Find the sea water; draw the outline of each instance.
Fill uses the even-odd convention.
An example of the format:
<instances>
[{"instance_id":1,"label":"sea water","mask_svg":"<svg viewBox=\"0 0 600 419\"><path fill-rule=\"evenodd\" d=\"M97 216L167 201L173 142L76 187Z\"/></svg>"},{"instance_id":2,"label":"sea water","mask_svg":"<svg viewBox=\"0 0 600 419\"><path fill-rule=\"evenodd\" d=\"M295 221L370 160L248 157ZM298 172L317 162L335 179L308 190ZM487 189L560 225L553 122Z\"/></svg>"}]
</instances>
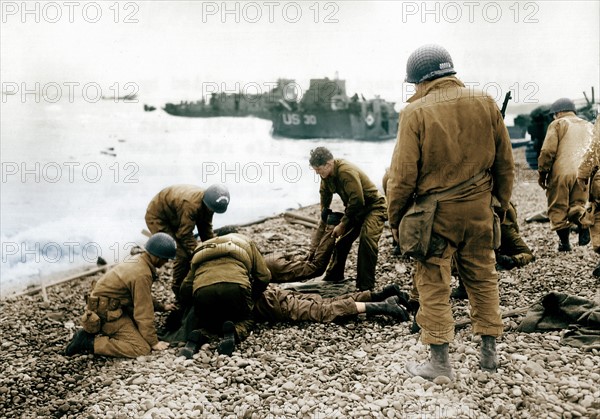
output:
<instances>
[{"instance_id":1,"label":"sea water","mask_svg":"<svg viewBox=\"0 0 600 419\"><path fill-rule=\"evenodd\" d=\"M318 146L327 146L336 157L347 159L362 168L378 187L391 157L395 141L367 142L348 140L306 140L276 139L270 136L271 122L255 118L187 118L171 116L159 109L153 112L143 112L143 103L108 100L50 102L42 97L24 101L16 95L2 98L1 133L2 173L0 209L2 258L0 280L0 292L5 295L72 269L95 265L99 255L109 263L121 262L135 245L143 245L146 239L141 230L146 228L144 217L149 200L164 187L174 184L193 184L205 187L215 183L225 183L231 192L231 203L226 213L213 216L214 227L251 222L289 209L317 203L319 199L319 178L308 166L309 151Z\"/></svg>"}]
</instances>

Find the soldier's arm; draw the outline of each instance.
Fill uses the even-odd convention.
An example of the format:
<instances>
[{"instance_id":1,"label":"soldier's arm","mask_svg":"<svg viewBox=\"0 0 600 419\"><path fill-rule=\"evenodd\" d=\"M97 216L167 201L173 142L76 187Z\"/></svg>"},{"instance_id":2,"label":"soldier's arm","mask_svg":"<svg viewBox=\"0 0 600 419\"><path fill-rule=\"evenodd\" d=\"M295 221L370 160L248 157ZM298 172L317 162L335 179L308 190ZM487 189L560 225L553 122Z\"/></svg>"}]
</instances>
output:
<instances>
[{"instance_id":1,"label":"soldier's arm","mask_svg":"<svg viewBox=\"0 0 600 419\"><path fill-rule=\"evenodd\" d=\"M194 236L194 228L196 227L195 220L195 216L194 212L187 208L185 208L180 212L179 219L180 223L176 233L177 242L181 243L184 249L188 255L192 255L197 245L197 241Z\"/></svg>"},{"instance_id":2,"label":"soldier's arm","mask_svg":"<svg viewBox=\"0 0 600 419\"><path fill-rule=\"evenodd\" d=\"M345 209L345 213L341 220L341 223L346 226L350 223L355 223L364 214L365 208L365 201L362 184L358 173L352 171L348 171L340 174L340 179L344 189L348 197L348 201Z\"/></svg>"},{"instance_id":3,"label":"soldier's arm","mask_svg":"<svg viewBox=\"0 0 600 419\"><path fill-rule=\"evenodd\" d=\"M320 188L320 198L321 210L325 209L330 207L333 197L333 195L328 189L325 181L321 179Z\"/></svg>"},{"instance_id":4,"label":"soldier's arm","mask_svg":"<svg viewBox=\"0 0 600 419\"><path fill-rule=\"evenodd\" d=\"M400 115L398 138L393 152L387 185L388 218L390 226L393 230L397 230L401 219L410 204L412 196L416 190L419 171L418 166L421 156L419 144L419 134L418 125L414 113L408 114L404 111Z\"/></svg>"},{"instance_id":5,"label":"soldier's arm","mask_svg":"<svg viewBox=\"0 0 600 419\"><path fill-rule=\"evenodd\" d=\"M511 197L514 177L514 165L512 147L507 129L504 123L501 113L496 108L496 146L494 163L492 167L493 185L493 193L500 202L502 209L508 210L510 205L509 202Z\"/></svg>"},{"instance_id":6,"label":"soldier's arm","mask_svg":"<svg viewBox=\"0 0 600 419\"><path fill-rule=\"evenodd\" d=\"M216 236L213 230L212 218L213 218L212 214L210 215L202 215L198 220L196 225L197 227L200 239L204 242L205 241L215 237Z\"/></svg>"},{"instance_id":7,"label":"soldier's arm","mask_svg":"<svg viewBox=\"0 0 600 419\"><path fill-rule=\"evenodd\" d=\"M154 324L154 317L153 300L151 291L152 277L148 275L133 279L130 283L130 288L133 304L133 318L141 335L151 347L155 346L158 342L156 331Z\"/></svg>"},{"instance_id":8,"label":"soldier's arm","mask_svg":"<svg viewBox=\"0 0 600 419\"><path fill-rule=\"evenodd\" d=\"M558 148L559 138L559 125L558 120L551 123L548 128L543 144L538 160L538 171L543 172L550 172L555 159Z\"/></svg>"}]
</instances>

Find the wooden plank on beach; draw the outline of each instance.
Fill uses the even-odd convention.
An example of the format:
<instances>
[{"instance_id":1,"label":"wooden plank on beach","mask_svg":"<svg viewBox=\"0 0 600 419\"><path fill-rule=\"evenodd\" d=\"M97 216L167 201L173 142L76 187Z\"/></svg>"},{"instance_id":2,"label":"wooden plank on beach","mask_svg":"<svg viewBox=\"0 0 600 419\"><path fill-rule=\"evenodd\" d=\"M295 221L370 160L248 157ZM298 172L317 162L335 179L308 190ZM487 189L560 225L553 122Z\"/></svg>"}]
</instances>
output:
<instances>
[{"instance_id":1,"label":"wooden plank on beach","mask_svg":"<svg viewBox=\"0 0 600 419\"><path fill-rule=\"evenodd\" d=\"M34 295L41 292L44 297L44 301L47 301L47 295L46 290L51 287L95 274L101 272L103 272L115 265L113 264L102 266L63 278L52 283L39 286L28 289L24 291L7 296L7 298L14 298L19 297L25 295Z\"/></svg>"},{"instance_id":2,"label":"wooden plank on beach","mask_svg":"<svg viewBox=\"0 0 600 419\"><path fill-rule=\"evenodd\" d=\"M317 226L318 224L318 220L305 216L291 212L290 213L289 211L284 213L284 218L291 218L296 220L300 220L314 225Z\"/></svg>"}]
</instances>

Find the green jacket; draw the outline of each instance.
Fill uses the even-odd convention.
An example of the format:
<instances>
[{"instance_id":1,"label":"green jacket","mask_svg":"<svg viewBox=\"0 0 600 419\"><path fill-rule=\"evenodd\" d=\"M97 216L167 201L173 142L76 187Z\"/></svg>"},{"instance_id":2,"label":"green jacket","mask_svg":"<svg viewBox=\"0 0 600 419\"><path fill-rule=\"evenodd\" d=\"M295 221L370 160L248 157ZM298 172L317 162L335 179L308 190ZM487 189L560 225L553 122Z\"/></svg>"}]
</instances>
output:
<instances>
[{"instance_id":1,"label":"green jacket","mask_svg":"<svg viewBox=\"0 0 600 419\"><path fill-rule=\"evenodd\" d=\"M380 209L387 210L386 201L384 197L373 183L362 170L353 164L342 159L335 159L333 171L329 177L325 179L321 179L320 190L320 203L322 209L330 207L335 192L339 195L345 207L345 215L340 222L345 225L360 223L367 214L375 209Z\"/></svg>"}]
</instances>

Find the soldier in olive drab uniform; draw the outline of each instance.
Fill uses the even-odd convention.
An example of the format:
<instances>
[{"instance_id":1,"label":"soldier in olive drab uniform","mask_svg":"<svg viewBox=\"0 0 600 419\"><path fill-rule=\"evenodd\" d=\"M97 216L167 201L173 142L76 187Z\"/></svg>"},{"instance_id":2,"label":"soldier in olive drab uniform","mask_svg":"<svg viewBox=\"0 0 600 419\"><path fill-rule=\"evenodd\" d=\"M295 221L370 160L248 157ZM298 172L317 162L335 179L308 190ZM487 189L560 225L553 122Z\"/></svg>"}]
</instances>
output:
<instances>
[{"instance_id":1,"label":"soldier in olive drab uniform","mask_svg":"<svg viewBox=\"0 0 600 419\"><path fill-rule=\"evenodd\" d=\"M587 193L577 182L577 171L590 140L591 124L575 115L576 108L573 102L565 97L554 102L549 110L554 117L554 121L549 125L538 160L539 184L546 192L548 204L548 216L550 220L552 230L556 232L560 240L558 251L571 251L569 238L571 224L577 225L579 229L579 245L587 245L590 240L589 228L581 226L580 219L585 211L585 205L588 198Z\"/></svg>"},{"instance_id":2,"label":"soldier in olive drab uniform","mask_svg":"<svg viewBox=\"0 0 600 419\"><path fill-rule=\"evenodd\" d=\"M333 212L320 221L316 231L311 238L311 245L307 258L293 258L288 255L277 253L267 256L265 259L272 276L272 282L279 283L302 281L317 277L323 274L331 258L335 245L335 239L333 236L333 230L339 223L344 213Z\"/></svg>"},{"instance_id":3,"label":"soldier in olive drab uniform","mask_svg":"<svg viewBox=\"0 0 600 419\"><path fill-rule=\"evenodd\" d=\"M591 237L593 249L596 253L600 254L600 176L599 172L600 164L600 117L597 116L593 130L592 139L589 148L586 152L578 169L577 180L580 186L587 191L589 182L589 200L591 204L590 214L592 219L587 222L592 222L591 231ZM600 277L600 262L599 261L592 272L595 277Z\"/></svg>"},{"instance_id":4,"label":"soldier in olive drab uniform","mask_svg":"<svg viewBox=\"0 0 600 419\"><path fill-rule=\"evenodd\" d=\"M158 340L154 322L154 303L151 292L152 282L157 278L156 269L161 267L170 259L174 258L176 253L176 242L166 233L156 233L148 240L145 252L119 264L108 272L96 283L87 299L86 312L82 318L83 330L77 331L66 350L66 355L70 356L79 353L91 353L108 356L134 358L138 356L149 354L151 350L165 350L169 344Z\"/></svg>"},{"instance_id":5,"label":"soldier in olive drab uniform","mask_svg":"<svg viewBox=\"0 0 600 419\"><path fill-rule=\"evenodd\" d=\"M145 217L146 223L151 233L165 232L175 239L177 243L177 254L173 268L173 291L177 297L181 283L189 271L190 260L197 245L197 241L194 236L194 228L197 228L200 239L204 241L214 237L212 225L213 214L226 212L230 197L227 187L220 185L211 185L206 191L199 187L191 185L174 185L161 190L149 203Z\"/></svg>"},{"instance_id":6,"label":"soldier in olive drab uniform","mask_svg":"<svg viewBox=\"0 0 600 419\"><path fill-rule=\"evenodd\" d=\"M436 194L448 193L439 200L433 217L432 236L426 259L416 262L415 280L420 299L417 322L421 329L421 341L430 346L431 361L420 365L409 363L406 368L410 374L433 380L437 376L454 377L449 358L449 344L454 338L454 324L450 302L451 262L454 257L459 273L468 291L474 333L483 337L480 352L480 368L489 371L497 371L496 338L504 332L499 303L498 278L495 269L494 213L492 207L492 196L496 197L504 211L508 210L514 175L514 166L510 139L500 111L492 98L482 92L469 89L458 79L449 52L437 45L426 45L412 52L407 62L407 82L416 84L416 91L400 114L398 137L392 158L389 180L387 184L388 214L393 236L403 246L402 239L398 240L400 223L414 199L420 202L426 197L433 199Z\"/></svg>"},{"instance_id":7,"label":"soldier in olive drab uniform","mask_svg":"<svg viewBox=\"0 0 600 419\"><path fill-rule=\"evenodd\" d=\"M298 321L330 322L337 319L362 313L388 315L404 321L410 317L400 304L406 305L407 295L394 284L390 284L378 292L366 291L349 294L333 298L323 298L317 294L306 294L268 286L271 277L266 262L252 240L240 234L229 234L209 240L198 247L192 261L191 269L181 288L181 301L193 307L196 318L192 327L184 325L183 328L194 329L189 335L187 345L179 354L190 358L200 345L208 340L207 335L223 332L223 336L218 345L218 353L231 355L237 343L246 339L256 322L267 321L271 322Z\"/></svg>"},{"instance_id":8,"label":"soldier in olive drab uniform","mask_svg":"<svg viewBox=\"0 0 600 419\"><path fill-rule=\"evenodd\" d=\"M344 280L344 270L347 257L353 243L360 236L358 252L356 285L359 290L368 290L373 289L375 282L375 271L378 254L378 241L381 236L386 218L386 203L385 199L365 173L356 166L342 159L334 159L330 151L324 147L318 147L311 151L309 162L311 166L321 178L320 191L320 202L322 211L327 211L331 204L334 192L339 195L345 206L345 214L340 223L334 228L333 235L338 241L334 250L333 259L327 270L325 280L337 282Z\"/></svg>"}]
</instances>

